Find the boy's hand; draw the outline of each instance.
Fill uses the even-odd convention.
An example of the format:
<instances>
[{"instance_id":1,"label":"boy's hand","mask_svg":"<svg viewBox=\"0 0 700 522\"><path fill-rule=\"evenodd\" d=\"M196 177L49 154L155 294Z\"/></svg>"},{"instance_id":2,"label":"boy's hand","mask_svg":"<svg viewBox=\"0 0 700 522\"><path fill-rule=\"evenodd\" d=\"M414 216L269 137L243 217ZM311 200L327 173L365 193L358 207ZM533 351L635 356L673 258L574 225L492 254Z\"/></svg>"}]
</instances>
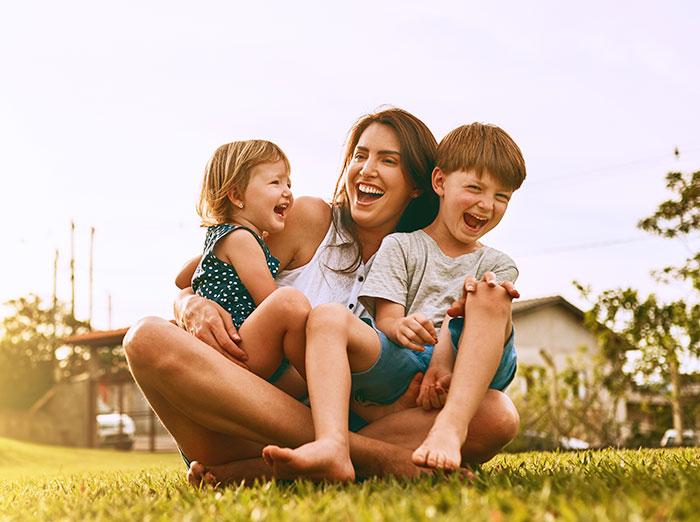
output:
<instances>
[{"instance_id":1,"label":"boy's hand","mask_svg":"<svg viewBox=\"0 0 700 522\"><path fill-rule=\"evenodd\" d=\"M437 343L437 334L434 326L432 322L419 313L415 313L397 320L395 328L395 339L397 343L404 347L420 352L424 351L424 344L433 345Z\"/></svg>"},{"instance_id":2,"label":"boy's hand","mask_svg":"<svg viewBox=\"0 0 700 522\"><path fill-rule=\"evenodd\" d=\"M463 316L465 308L467 294L476 292L479 283L474 276L466 276L462 290L462 294L458 300L453 303L446 313L452 317ZM486 284L490 287L502 286L507 292L511 299L519 298L520 294L514 286L512 282L508 281L497 282L495 274L489 271L482 276L481 282Z\"/></svg>"},{"instance_id":3,"label":"boy's hand","mask_svg":"<svg viewBox=\"0 0 700 522\"><path fill-rule=\"evenodd\" d=\"M447 394L450 385L452 372L448 369L432 366L428 368L422 381L419 395L416 401L416 404L426 410L442 408L446 402Z\"/></svg>"}]
</instances>

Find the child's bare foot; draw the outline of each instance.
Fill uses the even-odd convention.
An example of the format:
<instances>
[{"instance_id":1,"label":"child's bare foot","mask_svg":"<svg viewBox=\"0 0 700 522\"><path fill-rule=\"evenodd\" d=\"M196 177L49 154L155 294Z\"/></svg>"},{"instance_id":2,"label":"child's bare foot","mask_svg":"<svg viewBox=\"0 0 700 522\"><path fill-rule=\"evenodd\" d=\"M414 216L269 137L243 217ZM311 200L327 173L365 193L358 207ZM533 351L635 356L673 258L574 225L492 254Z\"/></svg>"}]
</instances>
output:
<instances>
[{"instance_id":1,"label":"child's bare foot","mask_svg":"<svg viewBox=\"0 0 700 522\"><path fill-rule=\"evenodd\" d=\"M456 470L460 467L461 461L461 447L464 439L460 437L456 430L448 428L442 428L437 426L433 426L428 435L421 445L413 452L412 459L413 463L419 466L423 466L432 468L450 470Z\"/></svg>"},{"instance_id":2,"label":"child's bare foot","mask_svg":"<svg viewBox=\"0 0 700 522\"><path fill-rule=\"evenodd\" d=\"M330 439L322 439L303 445L296 449L282 448L272 445L263 448L263 457L267 463L273 470L273 477L281 479L289 479L304 478L314 481L320 481L324 480L345 482L355 480L355 474L353 466L349 456L347 446Z\"/></svg>"}]
</instances>

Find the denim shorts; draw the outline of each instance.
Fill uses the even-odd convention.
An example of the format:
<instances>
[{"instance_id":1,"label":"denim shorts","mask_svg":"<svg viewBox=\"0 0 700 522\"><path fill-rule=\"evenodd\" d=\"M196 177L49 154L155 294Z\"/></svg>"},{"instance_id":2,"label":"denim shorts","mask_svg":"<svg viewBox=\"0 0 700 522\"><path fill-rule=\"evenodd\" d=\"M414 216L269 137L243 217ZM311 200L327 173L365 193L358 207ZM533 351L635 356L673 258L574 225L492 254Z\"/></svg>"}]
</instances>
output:
<instances>
[{"instance_id":1,"label":"denim shorts","mask_svg":"<svg viewBox=\"0 0 700 522\"><path fill-rule=\"evenodd\" d=\"M425 372L428 368L434 347L426 344L424 352L418 352L403 347L395 343L376 327L370 319L362 318L362 320L374 328L379 338L381 347L380 355L373 365L365 371L352 373L351 397L359 402L368 402L380 404L389 404L395 401L405 392L416 373ZM514 330L504 345L502 357L494 377L489 387L503 392L514 378L517 367L517 360L514 342ZM463 317L457 317L450 320L449 327L453 349L457 350L464 323Z\"/></svg>"}]
</instances>

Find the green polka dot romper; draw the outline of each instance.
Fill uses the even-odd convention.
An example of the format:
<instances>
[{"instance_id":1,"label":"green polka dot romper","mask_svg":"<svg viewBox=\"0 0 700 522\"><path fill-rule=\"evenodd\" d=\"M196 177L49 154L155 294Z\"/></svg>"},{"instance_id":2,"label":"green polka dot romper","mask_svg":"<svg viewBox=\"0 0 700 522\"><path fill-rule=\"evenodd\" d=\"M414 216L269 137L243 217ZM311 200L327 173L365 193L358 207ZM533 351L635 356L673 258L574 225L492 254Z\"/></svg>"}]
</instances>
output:
<instances>
[{"instance_id":1,"label":"green polka dot romper","mask_svg":"<svg viewBox=\"0 0 700 522\"><path fill-rule=\"evenodd\" d=\"M217 258L214 254L214 247L219 240L235 230L244 229L251 233L257 240L264 252L268 267L274 279L279 271L279 260L272 256L266 244L253 230L239 225L221 224L207 228L203 257L194 274L192 281L192 288L199 295L216 302L231 314L235 327L239 328L247 317L255 310L256 306L254 301L241 281L239 276L233 266Z\"/></svg>"}]
</instances>

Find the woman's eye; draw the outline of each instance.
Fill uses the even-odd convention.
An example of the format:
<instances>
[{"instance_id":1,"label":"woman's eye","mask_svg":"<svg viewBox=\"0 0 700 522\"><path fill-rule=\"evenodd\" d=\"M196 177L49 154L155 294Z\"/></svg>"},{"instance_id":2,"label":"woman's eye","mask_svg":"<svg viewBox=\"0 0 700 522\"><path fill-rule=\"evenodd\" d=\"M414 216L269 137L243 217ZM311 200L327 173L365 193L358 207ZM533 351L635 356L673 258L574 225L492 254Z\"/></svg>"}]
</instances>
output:
<instances>
[{"instance_id":1,"label":"woman's eye","mask_svg":"<svg viewBox=\"0 0 700 522\"><path fill-rule=\"evenodd\" d=\"M354 160L357 161L362 161L360 160L364 159L364 155L360 153L356 153L354 156Z\"/></svg>"},{"instance_id":2,"label":"woman's eye","mask_svg":"<svg viewBox=\"0 0 700 522\"><path fill-rule=\"evenodd\" d=\"M397 161L391 158L388 158L384 160L385 164L393 166L397 165Z\"/></svg>"}]
</instances>

